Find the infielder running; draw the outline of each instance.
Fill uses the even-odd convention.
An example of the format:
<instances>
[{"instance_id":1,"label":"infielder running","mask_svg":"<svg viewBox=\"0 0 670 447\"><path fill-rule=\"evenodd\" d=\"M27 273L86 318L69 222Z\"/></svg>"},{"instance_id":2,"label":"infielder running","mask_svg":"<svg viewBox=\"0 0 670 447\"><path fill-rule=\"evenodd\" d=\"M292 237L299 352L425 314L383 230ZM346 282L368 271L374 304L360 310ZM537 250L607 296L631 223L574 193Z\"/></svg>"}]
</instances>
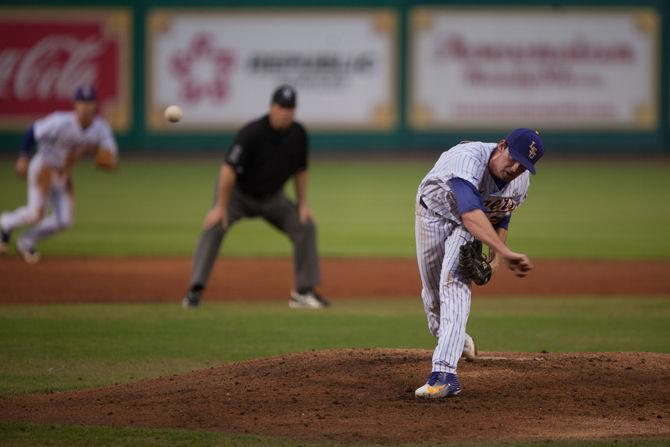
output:
<instances>
[{"instance_id":1,"label":"infielder running","mask_svg":"<svg viewBox=\"0 0 670 447\"><path fill-rule=\"evenodd\" d=\"M17 251L22 254L26 262L33 264L39 261L40 255L37 249L37 244L46 237L67 229L72 225L74 216L74 195L71 170L75 162L87 153L96 153L96 165L109 171L116 167L118 149L108 122L97 115L96 91L91 85L85 85L77 88L74 99L74 111L55 112L35 122L27 131L24 137L19 157L15 165L16 174L23 179L27 174L28 192L28 204L11 212L0 213L0 254L6 253L12 231L25 225L35 225L16 240ZM35 141L38 146L36 155L31 158ZM47 215L47 207L50 202L53 211Z\"/></svg>"},{"instance_id":2,"label":"infielder running","mask_svg":"<svg viewBox=\"0 0 670 447\"><path fill-rule=\"evenodd\" d=\"M289 306L295 308L322 308L330 305L314 288L319 282L319 266L316 241L316 227L307 200L308 139L304 127L294 120L297 94L292 87L285 85L276 89L272 96L269 113L245 126L238 132L222 166L219 174L213 206L205 217L204 227L193 258L191 285L182 303L185 308L193 308L199 305L210 274L219 252L223 238L230 226L242 218L261 217L288 236L293 244L295 287L290 294ZM297 203L290 201L282 191L285 183L290 177L294 179Z\"/></svg>"},{"instance_id":3,"label":"infielder running","mask_svg":"<svg viewBox=\"0 0 670 447\"><path fill-rule=\"evenodd\" d=\"M505 244L512 212L525 201L529 184L529 173L535 174L535 164L544 154L543 144L536 131L523 128L513 131L499 143L463 142L443 153L435 165L420 184L416 199L416 222L415 229L417 258L422 284L422 298L430 332L439 339L432 358L432 371L426 384L415 390L415 396L425 398L437 398L455 395L462 390L456 374L458 361L463 351L466 326L471 304L471 284L469 272L464 271L463 252L467 252L465 243L475 239L489 246L492 272L496 270L501 261L519 277L525 277L534 266L525 254L514 252Z\"/></svg>"}]
</instances>

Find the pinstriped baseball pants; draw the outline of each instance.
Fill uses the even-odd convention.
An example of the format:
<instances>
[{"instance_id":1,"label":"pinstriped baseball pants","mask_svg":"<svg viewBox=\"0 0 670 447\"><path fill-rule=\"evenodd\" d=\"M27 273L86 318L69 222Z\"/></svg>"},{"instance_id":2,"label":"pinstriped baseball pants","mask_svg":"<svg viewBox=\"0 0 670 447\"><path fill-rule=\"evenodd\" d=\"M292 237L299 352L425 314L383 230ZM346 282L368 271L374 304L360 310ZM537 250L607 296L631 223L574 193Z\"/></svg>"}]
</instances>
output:
<instances>
[{"instance_id":1,"label":"pinstriped baseball pants","mask_svg":"<svg viewBox=\"0 0 670 447\"><path fill-rule=\"evenodd\" d=\"M432 371L437 371L455 373L458 361L463 351L466 327L471 305L471 290L469 282L463 282L458 272L459 246L473 238L462 226L426 209L419 203L417 197L415 228L417 259L422 285L422 298L430 332L439 339L432 360Z\"/></svg>"}]
</instances>

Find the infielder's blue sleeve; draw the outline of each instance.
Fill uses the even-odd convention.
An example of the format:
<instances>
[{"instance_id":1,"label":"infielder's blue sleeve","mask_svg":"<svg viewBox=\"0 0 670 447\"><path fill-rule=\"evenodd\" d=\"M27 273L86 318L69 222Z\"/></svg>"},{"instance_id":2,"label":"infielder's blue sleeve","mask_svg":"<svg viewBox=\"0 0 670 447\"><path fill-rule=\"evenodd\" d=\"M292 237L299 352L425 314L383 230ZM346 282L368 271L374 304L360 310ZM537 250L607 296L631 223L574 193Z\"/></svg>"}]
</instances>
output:
<instances>
[{"instance_id":1,"label":"infielder's blue sleeve","mask_svg":"<svg viewBox=\"0 0 670 447\"><path fill-rule=\"evenodd\" d=\"M461 215L467 212L475 209L479 209L483 211L487 211L483 204L481 195L474 185L468 181L458 177L455 177L449 180L451 188L455 195L459 214Z\"/></svg>"},{"instance_id":2,"label":"infielder's blue sleeve","mask_svg":"<svg viewBox=\"0 0 670 447\"><path fill-rule=\"evenodd\" d=\"M507 230L511 219L511 213L510 213L501 220L501 221L494 225L494 229L505 228L503 229Z\"/></svg>"},{"instance_id":3,"label":"infielder's blue sleeve","mask_svg":"<svg viewBox=\"0 0 670 447\"><path fill-rule=\"evenodd\" d=\"M30 157L32 154L34 145L36 141L34 131L34 127L35 126L31 125L24 135L21 145L20 152L20 156Z\"/></svg>"}]
</instances>

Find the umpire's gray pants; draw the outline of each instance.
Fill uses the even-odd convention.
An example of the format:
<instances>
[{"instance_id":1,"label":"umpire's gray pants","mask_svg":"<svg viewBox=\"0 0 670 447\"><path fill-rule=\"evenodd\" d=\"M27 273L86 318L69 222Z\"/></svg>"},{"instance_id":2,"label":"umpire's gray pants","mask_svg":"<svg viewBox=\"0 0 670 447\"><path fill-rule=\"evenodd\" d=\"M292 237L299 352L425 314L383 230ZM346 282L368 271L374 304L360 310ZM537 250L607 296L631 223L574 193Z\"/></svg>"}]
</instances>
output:
<instances>
[{"instance_id":1,"label":"umpire's gray pants","mask_svg":"<svg viewBox=\"0 0 670 447\"><path fill-rule=\"evenodd\" d=\"M310 288L316 286L320 280L319 264L316 243L316 228L313 222L300 223L297 206L286 197L282 191L265 199L257 199L241 192L234 187L231 195L228 207L228 226L225 231L220 223L202 232L193 259L191 286L199 286L205 289L210 274L219 252L223 238L227 230L237 221L243 218L262 217L274 227L288 235L293 245L294 275L294 284L297 289Z\"/></svg>"}]
</instances>

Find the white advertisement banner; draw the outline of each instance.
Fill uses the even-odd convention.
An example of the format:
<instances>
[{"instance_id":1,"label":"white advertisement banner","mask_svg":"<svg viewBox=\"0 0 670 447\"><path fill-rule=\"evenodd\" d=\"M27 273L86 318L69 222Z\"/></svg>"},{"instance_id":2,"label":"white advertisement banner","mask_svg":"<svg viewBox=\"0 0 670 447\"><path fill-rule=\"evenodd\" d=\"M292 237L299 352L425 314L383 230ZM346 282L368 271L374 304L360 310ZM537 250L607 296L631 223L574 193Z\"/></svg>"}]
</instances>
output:
<instances>
[{"instance_id":1,"label":"white advertisement banner","mask_svg":"<svg viewBox=\"0 0 670 447\"><path fill-rule=\"evenodd\" d=\"M149 128L155 130L216 130L233 129L267 112L273 90L281 84L292 84L298 91L297 119L312 129L336 130L341 129L381 130L393 128L397 122L396 78L397 17L392 10L384 9L349 12L340 11L268 10L217 10L198 11L153 10L148 19L148 93L147 115ZM183 120L177 125L168 125L163 116L164 107L177 104L183 109Z\"/></svg>"},{"instance_id":2,"label":"white advertisement banner","mask_svg":"<svg viewBox=\"0 0 670 447\"><path fill-rule=\"evenodd\" d=\"M411 12L410 77L409 121L412 127L418 129L467 127L480 128L535 127L542 129L653 129L658 125L658 61L659 17L652 9L601 9L597 10L555 9L531 10L512 8L506 10L419 8Z\"/></svg>"}]
</instances>

